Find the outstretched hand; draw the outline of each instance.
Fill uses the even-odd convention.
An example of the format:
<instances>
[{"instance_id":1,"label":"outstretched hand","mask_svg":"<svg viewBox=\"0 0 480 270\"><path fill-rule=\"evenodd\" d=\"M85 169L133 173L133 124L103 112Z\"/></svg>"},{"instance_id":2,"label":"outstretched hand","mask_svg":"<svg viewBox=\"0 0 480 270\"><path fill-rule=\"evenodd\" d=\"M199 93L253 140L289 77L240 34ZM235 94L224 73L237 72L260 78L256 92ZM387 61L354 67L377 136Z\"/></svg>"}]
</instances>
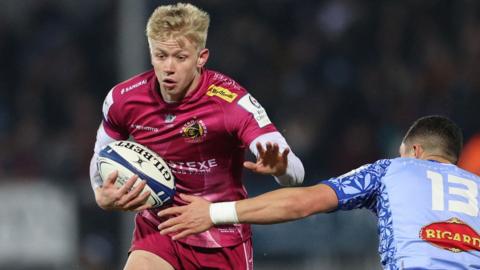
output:
<instances>
[{"instance_id":1,"label":"outstretched hand","mask_svg":"<svg viewBox=\"0 0 480 270\"><path fill-rule=\"evenodd\" d=\"M288 159L287 157L290 151L289 148L285 148L285 150L281 153L280 153L278 144L269 142L266 143L266 149L264 149L262 145L259 141L256 145L259 154L258 155L256 163L249 161L244 161L244 167L256 173L265 174L270 174L276 176L280 176L285 174L288 164Z\"/></svg>"},{"instance_id":2,"label":"outstretched hand","mask_svg":"<svg viewBox=\"0 0 480 270\"><path fill-rule=\"evenodd\" d=\"M211 220L209 210L210 202L200 197L182 194L179 195L181 199L189 203L189 204L182 206L173 206L163 210L158 213L158 217L163 217L172 216L172 217L160 224L158 228L161 234L174 234L171 240L177 240L185 237L194 234L206 231L214 225Z\"/></svg>"}]
</instances>

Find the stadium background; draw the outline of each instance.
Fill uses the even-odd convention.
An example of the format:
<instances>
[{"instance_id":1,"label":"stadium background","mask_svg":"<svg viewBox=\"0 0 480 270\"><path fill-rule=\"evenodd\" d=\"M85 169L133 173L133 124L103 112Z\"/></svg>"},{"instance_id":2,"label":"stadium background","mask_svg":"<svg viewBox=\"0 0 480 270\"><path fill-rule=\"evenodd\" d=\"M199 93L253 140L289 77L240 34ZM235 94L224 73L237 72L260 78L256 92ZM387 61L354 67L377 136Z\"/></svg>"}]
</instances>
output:
<instances>
[{"instance_id":1,"label":"stadium background","mask_svg":"<svg viewBox=\"0 0 480 270\"><path fill-rule=\"evenodd\" d=\"M235 1L203 0L193 2L209 12L212 20L207 45L212 53L207 67L229 74L248 89L262 104L306 166L306 186L380 158L395 157L402 134L413 120L425 114L444 114L456 121L464 130L466 140L479 130L480 70L480 1L407 0L403 1L306 0L302 1L283 0ZM114 84L149 68L147 46L144 36L144 24L155 6L176 1L51 0L3 0L0 7L0 269L121 269L130 240L131 214L103 212L95 204L88 177L88 167L97 128L101 118L101 106L104 96ZM379 269L375 222L371 213L360 211L313 216L305 220L278 225L254 227L255 269ZM255 195L278 187L270 177L260 177L246 173L249 195Z\"/></svg>"}]
</instances>

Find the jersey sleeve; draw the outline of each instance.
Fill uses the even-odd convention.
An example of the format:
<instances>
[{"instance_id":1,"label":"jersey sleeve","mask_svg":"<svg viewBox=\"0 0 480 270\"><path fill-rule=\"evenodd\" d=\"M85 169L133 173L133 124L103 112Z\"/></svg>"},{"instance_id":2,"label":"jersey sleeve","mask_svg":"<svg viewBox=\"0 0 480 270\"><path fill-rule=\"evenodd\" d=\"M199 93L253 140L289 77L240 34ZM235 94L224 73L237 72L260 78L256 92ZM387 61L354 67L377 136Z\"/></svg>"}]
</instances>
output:
<instances>
[{"instance_id":1,"label":"jersey sleeve","mask_svg":"<svg viewBox=\"0 0 480 270\"><path fill-rule=\"evenodd\" d=\"M358 168L338 177L321 182L329 186L335 191L339 201L337 210L349 210L359 208L366 208L375 211L375 205L380 191L381 183L381 179L384 177L391 162L390 160L380 160L374 163L365 165Z\"/></svg>"},{"instance_id":2,"label":"jersey sleeve","mask_svg":"<svg viewBox=\"0 0 480 270\"><path fill-rule=\"evenodd\" d=\"M287 157L287 166L286 173L281 176L274 176L275 180L281 185L286 186L291 186L298 185L302 183L304 178L305 172L303 165L300 159L290 150ZM283 136L277 131L261 135L252 141L249 146L250 150L258 159L259 153L255 144L259 143L265 147L266 143L269 142L278 144L279 148L279 152L282 153L285 149L290 147Z\"/></svg>"},{"instance_id":3,"label":"jersey sleeve","mask_svg":"<svg viewBox=\"0 0 480 270\"><path fill-rule=\"evenodd\" d=\"M240 140L248 146L256 138L264 134L277 131L276 127L271 122L265 110L255 98L247 93L240 98L233 104L229 107L226 113L226 121L227 130L237 135Z\"/></svg>"},{"instance_id":4,"label":"jersey sleeve","mask_svg":"<svg viewBox=\"0 0 480 270\"><path fill-rule=\"evenodd\" d=\"M107 95L104 101L102 110L103 114L103 119L102 124L105 131L110 137L119 140L123 140L128 138L129 136L127 129L122 125L122 117L119 108L119 103L116 99L115 93L113 88Z\"/></svg>"}]
</instances>

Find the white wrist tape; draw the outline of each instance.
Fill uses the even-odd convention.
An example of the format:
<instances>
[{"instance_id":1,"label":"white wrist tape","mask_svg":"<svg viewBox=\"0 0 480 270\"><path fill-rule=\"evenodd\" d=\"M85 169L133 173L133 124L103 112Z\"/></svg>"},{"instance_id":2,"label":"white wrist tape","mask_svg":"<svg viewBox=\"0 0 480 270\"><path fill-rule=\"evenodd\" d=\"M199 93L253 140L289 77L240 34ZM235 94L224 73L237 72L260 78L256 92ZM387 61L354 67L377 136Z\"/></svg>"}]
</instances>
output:
<instances>
[{"instance_id":1,"label":"white wrist tape","mask_svg":"<svg viewBox=\"0 0 480 270\"><path fill-rule=\"evenodd\" d=\"M213 224L217 225L226 224L235 224L239 222L235 206L235 202L222 202L218 203L214 203L210 204L209 210L211 219Z\"/></svg>"}]
</instances>

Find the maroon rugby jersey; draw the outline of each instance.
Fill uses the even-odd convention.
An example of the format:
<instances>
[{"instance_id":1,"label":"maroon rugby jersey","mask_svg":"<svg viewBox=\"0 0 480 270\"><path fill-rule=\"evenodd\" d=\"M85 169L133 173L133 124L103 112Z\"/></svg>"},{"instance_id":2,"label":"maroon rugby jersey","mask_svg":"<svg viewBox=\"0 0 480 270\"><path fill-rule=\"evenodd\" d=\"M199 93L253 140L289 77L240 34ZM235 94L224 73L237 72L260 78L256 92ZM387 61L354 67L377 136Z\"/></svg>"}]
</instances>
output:
<instances>
[{"instance_id":1,"label":"maroon rugby jersey","mask_svg":"<svg viewBox=\"0 0 480 270\"><path fill-rule=\"evenodd\" d=\"M263 134L276 131L261 105L242 87L230 78L217 72L203 69L198 87L180 102L171 104L164 102L161 96L158 83L153 70L143 73L117 85L112 89L105 100L103 109L104 117L103 126L108 135L120 141L131 137L137 142L150 148L166 160L176 177L176 192L201 196L206 199L213 202L241 200L246 197L247 193L241 180L245 150L254 139ZM188 237L182 241L191 245L205 247L223 247L237 244L249 238L251 234L250 225L229 225L211 229L204 233ZM154 227L161 223L153 210L138 213L149 219ZM183 204L176 195L173 203L179 205Z\"/></svg>"}]
</instances>

